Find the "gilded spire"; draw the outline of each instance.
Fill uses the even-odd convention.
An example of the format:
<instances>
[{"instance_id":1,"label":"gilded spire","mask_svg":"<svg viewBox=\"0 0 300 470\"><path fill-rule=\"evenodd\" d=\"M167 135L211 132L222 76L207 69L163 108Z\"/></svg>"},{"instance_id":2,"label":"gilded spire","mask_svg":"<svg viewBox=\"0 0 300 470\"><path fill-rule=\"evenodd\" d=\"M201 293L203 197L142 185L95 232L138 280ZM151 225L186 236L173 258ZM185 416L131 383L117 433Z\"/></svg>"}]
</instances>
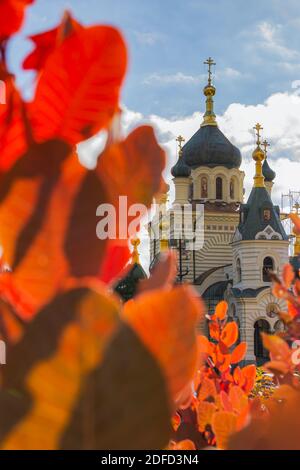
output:
<instances>
[{"instance_id":1,"label":"gilded spire","mask_svg":"<svg viewBox=\"0 0 300 470\"><path fill-rule=\"evenodd\" d=\"M159 226L160 232L160 252L164 252L164 251L168 250L169 246L168 234L169 232L169 225L167 219L167 208L168 194L166 193L162 195L160 200L161 208L160 216L161 218Z\"/></svg>"},{"instance_id":2,"label":"gilded spire","mask_svg":"<svg viewBox=\"0 0 300 470\"><path fill-rule=\"evenodd\" d=\"M214 112L214 104L213 97L216 92L216 88L212 84L212 65L216 65L212 58L210 57L203 63L208 66L208 82L203 91L203 92L206 97L206 109L201 126L202 127L210 125L211 126L217 126L216 120L216 116Z\"/></svg>"},{"instance_id":3,"label":"gilded spire","mask_svg":"<svg viewBox=\"0 0 300 470\"><path fill-rule=\"evenodd\" d=\"M178 150L179 159L182 155L182 145L185 141L185 139L180 135L176 138L176 142L178 142L178 146L179 152Z\"/></svg>"},{"instance_id":4,"label":"gilded spire","mask_svg":"<svg viewBox=\"0 0 300 470\"><path fill-rule=\"evenodd\" d=\"M132 264L140 264L140 259L138 249L139 244L140 246L140 240L139 238L135 238L131 240L131 245L133 246L132 257Z\"/></svg>"},{"instance_id":5,"label":"gilded spire","mask_svg":"<svg viewBox=\"0 0 300 470\"><path fill-rule=\"evenodd\" d=\"M257 146L252 155L254 162L255 160L256 166L256 172L254 178L254 187L265 187L264 180L264 178L262 170L262 163L265 158L265 154L263 150L261 148L261 138L260 131L264 129L262 127L258 122L253 129L256 131L256 144Z\"/></svg>"},{"instance_id":6,"label":"gilded spire","mask_svg":"<svg viewBox=\"0 0 300 470\"><path fill-rule=\"evenodd\" d=\"M294 250L294 256L299 256L300 254L300 235L294 232L293 233L294 237L295 235ZM297 202L294 206L294 213L298 215L299 217L300 213L300 204Z\"/></svg>"}]
</instances>

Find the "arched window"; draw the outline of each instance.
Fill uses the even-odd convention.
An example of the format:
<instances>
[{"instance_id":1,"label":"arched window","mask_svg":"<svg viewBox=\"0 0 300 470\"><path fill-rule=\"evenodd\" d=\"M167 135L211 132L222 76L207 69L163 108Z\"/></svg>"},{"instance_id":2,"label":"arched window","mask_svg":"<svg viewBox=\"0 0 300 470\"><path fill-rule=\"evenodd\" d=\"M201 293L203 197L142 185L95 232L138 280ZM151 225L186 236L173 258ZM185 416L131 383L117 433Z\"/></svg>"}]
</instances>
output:
<instances>
[{"instance_id":1,"label":"arched window","mask_svg":"<svg viewBox=\"0 0 300 470\"><path fill-rule=\"evenodd\" d=\"M263 281L266 282L270 282L270 272L274 271L274 262L272 258L270 257L265 257L263 263L263 272L262 270L263 277Z\"/></svg>"},{"instance_id":2,"label":"arched window","mask_svg":"<svg viewBox=\"0 0 300 470\"><path fill-rule=\"evenodd\" d=\"M206 178L205 176L201 178L201 198L207 198L208 196L208 183L207 176Z\"/></svg>"},{"instance_id":3,"label":"arched window","mask_svg":"<svg viewBox=\"0 0 300 470\"><path fill-rule=\"evenodd\" d=\"M216 199L221 200L223 199L223 182L221 177L217 177L216 180Z\"/></svg>"},{"instance_id":4,"label":"arched window","mask_svg":"<svg viewBox=\"0 0 300 470\"><path fill-rule=\"evenodd\" d=\"M270 209L264 209L263 211L263 215L264 221L270 221L271 219L271 213Z\"/></svg>"},{"instance_id":5,"label":"arched window","mask_svg":"<svg viewBox=\"0 0 300 470\"><path fill-rule=\"evenodd\" d=\"M269 322L263 319L259 319L254 325L254 353L256 357L257 365L261 365L268 361L269 359L269 354L268 350L264 348L261 333L269 333L270 331L270 327Z\"/></svg>"},{"instance_id":6,"label":"arched window","mask_svg":"<svg viewBox=\"0 0 300 470\"><path fill-rule=\"evenodd\" d=\"M238 283L241 282L242 278L241 262L239 258L238 258L236 262L237 277L237 281Z\"/></svg>"},{"instance_id":7,"label":"arched window","mask_svg":"<svg viewBox=\"0 0 300 470\"><path fill-rule=\"evenodd\" d=\"M283 321L282 320L278 320L274 325L274 330L276 333L279 332L284 332L285 330L285 325Z\"/></svg>"},{"instance_id":8,"label":"arched window","mask_svg":"<svg viewBox=\"0 0 300 470\"><path fill-rule=\"evenodd\" d=\"M233 178L231 178L230 183L230 198L233 199L235 198L235 183Z\"/></svg>"}]
</instances>

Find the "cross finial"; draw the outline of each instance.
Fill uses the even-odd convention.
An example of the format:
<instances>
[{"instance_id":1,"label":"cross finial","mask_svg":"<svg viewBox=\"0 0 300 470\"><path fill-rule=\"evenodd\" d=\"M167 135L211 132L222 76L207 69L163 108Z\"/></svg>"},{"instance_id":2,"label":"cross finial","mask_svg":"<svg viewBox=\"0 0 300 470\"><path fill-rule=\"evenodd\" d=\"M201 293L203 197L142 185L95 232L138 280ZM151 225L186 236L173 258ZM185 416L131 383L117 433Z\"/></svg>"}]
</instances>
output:
<instances>
[{"instance_id":1,"label":"cross finial","mask_svg":"<svg viewBox=\"0 0 300 470\"><path fill-rule=\"evenodd\" d=\"M258 122L254 127L254 131L255 129L256 131L257 142L256 142L259 147L261 143L260 140L261 134L260 136L260 131L264 129L263 128Z\"/></svg>"},{"instance_id":2,"label":"cross finial","mask_svg":"<svg viewBox=\"0 0 300 470\"><path fill-rule=\"evenodd\" d=\"M212 58L210 57L203 63L206 65L208 65L208 83L210 86L212 81L211 79L212 73L211 69L213 65L217 65L216 64Z\"/></svg>"},{"instance_id":3,"label":"cross finial","mask_svg":"<svg viewBox=\"0 0 300 470\"><path fill-rule=\"evenodd\" d=\"M262 142L262 144L264 148L265 155L267 158L267 148L271 146L270 145L266 139Z\"/></svg>"},{"instance_id":4,"label":"cross finial","mask_svg":"<svg viewBox=\"0 0 300 470\"><path fill-rule=\"evenodd\" d=\"M178 142L179 150L179 155L181 154L182 150L182 145L184 141L185 143L185 139L180 135L176 138L176 142Z\"/></svg>"}]
</instances>

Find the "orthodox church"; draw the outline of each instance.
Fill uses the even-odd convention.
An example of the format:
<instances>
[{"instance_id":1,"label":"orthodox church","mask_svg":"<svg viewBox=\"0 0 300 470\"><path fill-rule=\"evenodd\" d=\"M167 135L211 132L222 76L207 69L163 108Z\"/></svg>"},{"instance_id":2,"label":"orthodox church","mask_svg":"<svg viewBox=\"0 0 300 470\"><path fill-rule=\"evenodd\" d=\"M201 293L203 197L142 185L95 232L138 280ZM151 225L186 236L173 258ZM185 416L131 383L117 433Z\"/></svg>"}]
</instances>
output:
<instances>
[{"instance_id":1,"label":"orthodox church","mask_svg":"<svg viewBox=\"0 0 300 470\"><path fill-rule=\"evenodd\" d=\"M171 171L175 188L175 198L172 205L168 211L171 218L174 206L189 204L192 208L199 203L204 205L204 242L201 249L190 251L185 248L184 240L150 240L150 272L156 262L159 253L169 245L179 252L178 282L188 282L194 285L197 292L205 300L209 313L213 312L215 305L221 300L227 300L229 307L229 317L238 323L241 341L246 341L248 345L246 362L264 363L267 358L267 353L264 349L260 337L260 331L271 332L282 328L282 324L275 313L285 306L272 295L270 271L280 274L283 265L289 262L289 238L282 225L279 207L272 203L272 189L276 175L269 165L270 160L267 156L267 141L261 142L261 125L255 125L256 145L253 152L255 166L253 187L247 201L244 201L244 173L240 168L242 160L240 151L227 138L218 126L214 110L214 98L216 90L212 82L211 67L214 61L210 58L205 62L208 66L208 82L204 89L206 109L201 126L191 139L182 146L184 140L180 135L177 139L179 146L179 159ZM166 195L158 202L166 204ZM207 325L200 325L204 330L208 333Z\"/></svg>"}]
</instances>

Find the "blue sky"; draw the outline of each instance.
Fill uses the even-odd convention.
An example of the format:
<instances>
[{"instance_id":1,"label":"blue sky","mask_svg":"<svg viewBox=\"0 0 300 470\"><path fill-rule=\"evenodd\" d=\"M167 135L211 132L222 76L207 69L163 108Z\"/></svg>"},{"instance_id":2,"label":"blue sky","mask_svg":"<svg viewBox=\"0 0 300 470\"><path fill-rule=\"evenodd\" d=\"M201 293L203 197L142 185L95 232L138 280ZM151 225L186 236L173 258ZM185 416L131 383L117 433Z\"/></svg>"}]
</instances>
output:
<instances>
[{"instance_id":1,"label":"blue sky","mask_svg":"<svg viewBox=\"0 0 300 470\"><path fill-rule=\"evenodd\" d=\"M210 55L214 57L217 63L215 82L218 86L217 113L223 113L230 103L235 102L255 105L264 101L272 93L289 89L293 80L300 79L300 8L298 0L257 0L250 2L243 0L217 0L213 1L195 0L144 0L36 0L36 4L28 10L27 20L21 35L14 39L10 53L10 59L15 71L31 45L25 41L25 36L52 27L57 24L65 8L69 8L77 18L85 24L100 23L110 23L120 27L128 42L130 54L130 68L123 94L123 100L128 107L147 115L154 114L167 117L187 116L202 107L201 96L205 70L203 60ZM27 73L19 79L25 89L30 80Z\"/></svg>"}]
</instances>

